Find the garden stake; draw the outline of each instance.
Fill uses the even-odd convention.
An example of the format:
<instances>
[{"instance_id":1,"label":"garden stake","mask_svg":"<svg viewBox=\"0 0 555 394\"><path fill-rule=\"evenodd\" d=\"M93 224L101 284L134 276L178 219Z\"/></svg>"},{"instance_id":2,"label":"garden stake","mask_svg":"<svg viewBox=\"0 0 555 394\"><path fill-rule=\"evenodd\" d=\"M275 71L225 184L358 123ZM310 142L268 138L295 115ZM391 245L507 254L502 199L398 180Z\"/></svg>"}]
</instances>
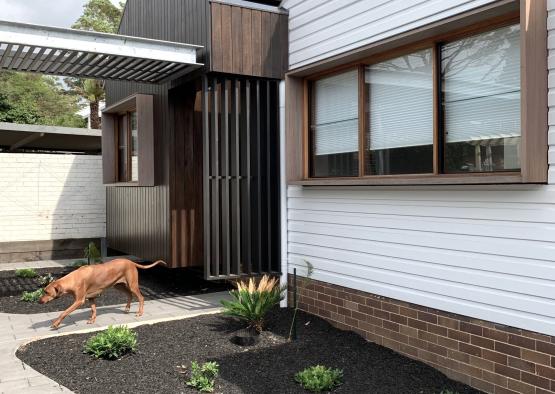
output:
<instances>
[{"instance_id":1,"label":"garden stake","mask_svg":"<svg viewBox=\"0 0 555 394\"><path fill-rule=\"evenodd\" d=\"M293 323L292 340L296 340L297 338L297 331L296 314L298 306L297 301L297 291L296 268L294 268L293 281L294 300L295 312L293 319Z\"/></svg>"}]
</instances>

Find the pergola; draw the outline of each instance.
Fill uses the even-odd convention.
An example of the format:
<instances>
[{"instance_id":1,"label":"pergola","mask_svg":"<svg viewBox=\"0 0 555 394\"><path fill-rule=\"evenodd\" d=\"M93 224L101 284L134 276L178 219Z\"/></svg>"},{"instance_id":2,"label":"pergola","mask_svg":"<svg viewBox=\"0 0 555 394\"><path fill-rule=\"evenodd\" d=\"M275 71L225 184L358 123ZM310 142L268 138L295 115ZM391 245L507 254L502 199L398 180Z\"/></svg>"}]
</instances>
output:
<instances>
[{"instance_id":1,"label":"pergola","mask_svg":"<svg viewBox=\"0 0 555 394\"><path fill-rule=\"evenodd\" d=\"M120 80L144 83L161 83L185 74L204 65L197 62L197 52L202 46L143 38L36 25L4 21L0 21L0 70L8 70L106 80Z\"/></svg>"}]
</instances>

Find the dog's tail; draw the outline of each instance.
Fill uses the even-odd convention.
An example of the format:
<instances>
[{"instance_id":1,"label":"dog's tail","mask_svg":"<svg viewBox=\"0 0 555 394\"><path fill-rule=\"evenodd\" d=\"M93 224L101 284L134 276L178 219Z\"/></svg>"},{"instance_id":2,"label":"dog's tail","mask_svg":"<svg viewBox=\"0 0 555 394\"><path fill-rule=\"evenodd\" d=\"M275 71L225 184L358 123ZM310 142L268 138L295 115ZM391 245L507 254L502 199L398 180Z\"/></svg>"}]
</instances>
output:
<instances>
[{"instance_id":1,"label":"dog's tail","mask_svg":"<svg viewBox=\"0 0 555 394\"><path fill-rule=\"evenodd\" d=\"M135 263L135 266L140 269L148 269L154 267L159 264L164 264L162 265L167 266L167 263L162 260L158 260L153 263L149 265L143 265Z\"/></svg>"}]
</instances>

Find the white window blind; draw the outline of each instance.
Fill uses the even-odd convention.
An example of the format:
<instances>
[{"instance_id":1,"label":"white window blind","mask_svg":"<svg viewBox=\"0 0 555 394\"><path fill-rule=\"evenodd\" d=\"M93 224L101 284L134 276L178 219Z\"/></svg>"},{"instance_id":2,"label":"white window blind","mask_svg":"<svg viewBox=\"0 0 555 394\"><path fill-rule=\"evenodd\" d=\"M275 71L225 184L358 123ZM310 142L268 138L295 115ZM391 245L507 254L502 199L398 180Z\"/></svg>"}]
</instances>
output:
<instances>
[{"instance_id":1,"label":"white window blind","mask_svg":"<svg viewBox=\"0 0 555 394\"><path fill-rule=\"evenodd\" d=\"M518 25L498 29L447 44L442 49L442 64L446 138L448 143L516 137L521 136L520 113L520 29Z\"/></svg>"},{"instance_id":2,"label":"white window blind","mask_svg":"<svg viewBox=\"0 0 555 394\"><path fill-rule=\"evenodd\" d=\"M432 62L432 49L417 52L366 67L365 80L369 87L369 100L368 121L369 129L367 146L372 150L376 150L417 146L433 144L433 85Z\"/></svg>"},{"instance_id":3,"label":"white window blind","mask_svg":"<svg viewBox=\"0 0 555 394\"><path fill-rule=\"evenodd\" d=\"M358 71L354 70L318 80L313 83L312 96L312 125L315 155L327 155L354 152L358 151Z\"/></svg>"}]
</instances>

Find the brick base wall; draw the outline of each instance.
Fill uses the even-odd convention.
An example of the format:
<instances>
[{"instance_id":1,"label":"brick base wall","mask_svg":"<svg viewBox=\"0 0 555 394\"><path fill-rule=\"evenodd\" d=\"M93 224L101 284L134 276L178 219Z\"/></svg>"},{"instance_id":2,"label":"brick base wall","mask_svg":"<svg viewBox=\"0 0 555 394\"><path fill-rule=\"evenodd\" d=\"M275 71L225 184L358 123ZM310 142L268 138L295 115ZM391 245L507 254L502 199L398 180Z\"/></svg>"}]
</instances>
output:
<instances>
[{"instance_id":1,"label":"brick base wall","mask_svg":"<svg viewBox=\"0 0 555 394\"><path fill-rule=\"evenodd\" d=\"M518 393L545 394L555 392L555 337L518 329L416 305L318 281L297 278L300 309L326 319L336 327L356 332L368 340L392 349L411 358L425 362L453 379L490 393ZM289 275L289 305L292 305L292 281Z\"/></svg>"}]
</instances>

